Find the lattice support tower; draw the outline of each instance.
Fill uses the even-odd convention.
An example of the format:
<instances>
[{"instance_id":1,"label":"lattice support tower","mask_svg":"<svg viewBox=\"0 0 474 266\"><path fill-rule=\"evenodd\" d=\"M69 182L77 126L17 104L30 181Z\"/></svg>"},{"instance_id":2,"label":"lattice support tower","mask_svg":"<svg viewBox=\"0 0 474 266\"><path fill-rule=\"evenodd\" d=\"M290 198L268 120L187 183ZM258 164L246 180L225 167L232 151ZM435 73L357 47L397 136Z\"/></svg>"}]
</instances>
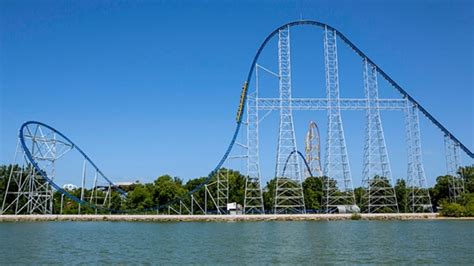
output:
<instances>
[{"instance_id":1,"label":"lattice support tower","mask_svg":"<svg viewBox=\"0 0 474 266\"><path fill-rule=\"evenodd\" d=\"M26 213L27 214L53 214L53 190L51 186L33 166L29 163L22 145L19 140L16 151L13 165L16 165L17 156L20 155L22 162L19 166L19 169L12 168L10 172L5 195L3 200L1 214L5 213L10 210L16 214ZM56 133L52 132L44 132L40 126L31 127L27 127L24 135L25 141L25 145L28 145L32 158L42 165L42 169L51 180L54 180L55 174L55 162L72 148L71 145L56 139ZM14 198L10 202L8 198Z\"/></svg>"},{"instance_id":2,"label":"lattice support tower","mask_svg":"<svg viewBox=\"0 0 474 266\"><path fill-rule=\"evenodd\" d=\"M449 197L452 202L456 202L459 198L464 192L464 180L460 176L458 172L460 168L461 163L460 148L459 143L455 142L449 135L445 135L444 138L445 152L447 171L448 176L449 174Z\"/></svg>"},{"instance_id":3,"label":"lattice support tower","mask_svg":"<svg viewBox=\"0 0 474 266\"><path fill-rule=\"evenodd\" d=\"M306 135L305 142L305 158L309 166L311 173L309 173L307 169L305 172L307 177L311 176L311 174L318 177L322 177L321 157L320 148L320 136L319 129L317 125L313 120L309 124L308 131Z\"/></svg>"},{"instance_id":4,"label":"lattice support tower","mask_svg":"<svg viewBox=\"0 0 474 266\"><path fill-rule=\"evenodd\" d=\"M35 169L30 165L26 163L23 163L19 165L12 165L8 178L6 190L2 204L2 208L0 214L5 214L9 213L18 214L52 214L52 190L48 183L44 181L41 175L35 171Z\"/></svg>"},{"instance_id":5,"label":"lattice support tower","mask_svg":"<svg viewBox=\"0 0 474 266\"><path fill-rule=\"evenodd\" d=\"M295 136L291 104L291 76L290 53L290 37L289 26L279 30L278 37L279 80L280 102L280 122L278 144L277 152L276 173L275 202L274 211L276 214L281 213L305 213L304 198L302 184L302 174L298 157ZM282 173L286 166L286 172Z\"/></svg>"},{"instance_id":6,"label":"lattice support tower","mask_svg":"<svg viewBox=\"0 0 474 266\"><path fill-rule=\"evenodd\" d=\"M418 109L416 105L407 99L406 102L407 107L405 111L405 118L406 138L408 157L408 163L407 184L409 191L409 207L411 212L433 212L431 201L428 188L423 163L422 156L419 121Z\"/></svg>"},{"instance_id":7,"label":"lattice support tower","mask_svg":"<svg viewBox=\"0 0 474 266\"><path fill-rule=\"evenodd\" d=\"M255 91L248 92L247 97L247 147L246 145L247 153L247 174L245 187L244 210L244 214L253 214L264 213L264 207L263 196L261 186L259 160L259 121L258 98L258 68L256 68L256 82Z\"/></svg>"},{"instance_id":8,"label":"lattice support tower","mask_svg":"<svg viewBox=\"0 0 474 266\"><path fill-rule=\"evenodd\" d=\"M366 117L366 127L363 163L363 186L365 190L362 200L362 210L369 213L384 212L398 212L398 206L394 187L391 185L393 184L390 165L383 130L378 101L379 97L378 94L377 71L376 67L365 58L363 63L364 69L364 89L367 102Z\"/></svg>"},{"instance_id":9,"label":"lattice support tower","mask_svg":"<svg viewBox=\"0 0 474 266\"><path fill-rule=\"evenodd\" d=\"M229 170L227 169L221 169L217 171L217 195L216 199L217 203L217 207L219 208L221 213L227 213L227 207L229 196Z\"/></svg>"},{"instance_id":10,"label":"lattice support tower","mask_svg":"<svg viewBox=\"0 0 474 266\"><path fill-rule=\"evenodd\" d=\"M328 212L340 205L355 205L355 200L349 163L347 153L347 149L344 134L340 109L339 83L338 76L337 42L337 32L325 26L324 33L324 46L325 68L327 102L328 130L326 148L324 174L326 179L323 183L324 196L323 199L323 205Z\"/></svg>"}]
</instances>

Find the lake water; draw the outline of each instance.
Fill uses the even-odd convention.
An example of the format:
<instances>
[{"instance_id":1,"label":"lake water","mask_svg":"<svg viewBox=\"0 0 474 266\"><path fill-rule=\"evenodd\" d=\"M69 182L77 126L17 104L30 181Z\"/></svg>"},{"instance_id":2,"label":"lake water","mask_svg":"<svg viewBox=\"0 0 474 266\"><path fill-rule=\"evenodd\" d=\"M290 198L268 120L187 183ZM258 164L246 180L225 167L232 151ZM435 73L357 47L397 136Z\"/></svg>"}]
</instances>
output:
<instances>
[{"instance_id":1,"label":"lake water","mask_svg":"<svg viewBox=\"0 0 474 266\"><path fill-rule=\"evenodd\" d=\"M294 264L351 263L374 264L386 263L395 264L411 264L415 263L430 264L474 264L474 221L335 221L325 222L318 222L250 222L228 223L152 223L110 222L38 222L0 223L0 264L18 263L23 264L42 264L46 263L73 264L79 263L96 264L134 264L138 263L161 264Z\"/></svg>"}]
</instances>

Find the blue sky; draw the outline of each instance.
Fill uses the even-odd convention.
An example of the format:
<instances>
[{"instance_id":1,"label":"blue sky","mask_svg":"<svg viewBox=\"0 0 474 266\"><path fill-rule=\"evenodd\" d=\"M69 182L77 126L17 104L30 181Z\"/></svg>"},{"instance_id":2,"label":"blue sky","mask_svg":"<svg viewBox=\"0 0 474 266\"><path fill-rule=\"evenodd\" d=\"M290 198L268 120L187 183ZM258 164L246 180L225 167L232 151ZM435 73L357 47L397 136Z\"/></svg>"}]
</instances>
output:
<instances>
[{"instance_id":1,"label":"blue sky","mask_svg":"<svg viewBox=\"0 0 474 266\"><path fill-rule=\"evenodd\" d=\"M370 57L472 150L474 146L474 93L474 5L468 1L362 1L356 4L351 1L263 1L257 4L246 1L6 1L0 1L0 163L10 163L14 154L18 129L25 120L38 120L56 127L79 145L109 177L116 181L133 180L151 181L157 176L167 173L187 179L207 175L222 156L232 136L241 88L256 50L267 34L282 24L302 18L328 23L343 33ZM295 95L324 96L324 88L315 84L323 84L321 66L322 39L320 31L307 29L295 32L292 53L295 57L293 71ZM382 114L387 135L387 141L394 177L404 177L406 172L406 154L403 144L403 120L401 114ZM444 173L442 135L422 117L423 148L428 183L433 184L435 176ZM363 113L356 115L343 113L354 185L360 184L363 131ZM363 96L363 88L357 79L356 58L350 58L350 50L340 52L341 57L347 56L347 64L341 59L341 96ZM262 170L265 180L272 176L275 145L271 143L278 129L271 127L273 115L262 138L268 139L268 156ZM297 117L296 133L301 150L307 122L312 119L320 120L321 130L325 131L325 113ZM271 44L264 57L271 69L276 51ZM381 95L397 97L387 85L381 84ZM268 94L277 93L277 88L268 88Z\"/></svg>"}]
</instances>

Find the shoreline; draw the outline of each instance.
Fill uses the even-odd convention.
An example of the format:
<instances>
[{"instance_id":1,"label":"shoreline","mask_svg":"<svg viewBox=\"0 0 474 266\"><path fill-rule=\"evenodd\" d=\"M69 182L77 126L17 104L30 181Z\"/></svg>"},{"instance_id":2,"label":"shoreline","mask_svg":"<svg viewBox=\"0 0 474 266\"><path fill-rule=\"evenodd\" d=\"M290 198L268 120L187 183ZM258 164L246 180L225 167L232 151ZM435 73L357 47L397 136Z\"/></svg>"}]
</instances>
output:
<instances>
[{"instance_id":1,"label":"shoreline","mask_svg":"<svg viewBox=\"0 0 474 266\"><path fill-rule=\"evenodd\" d=\"M83 222L88 221L96 222L98 221L131 222L249 222L272 221L331 221L352 220L352 214L302 214L284 215L286 214L276 215L269 214L263 215L89 215L0 215L0 222L34 222L57 221L79 221ZM441 216L437 213L392 213L388 214L360 214L360 220L373 220L378 221L401 220L469 220L474 221L474 217L445 217Z\"/></svg>"}]
</instances>

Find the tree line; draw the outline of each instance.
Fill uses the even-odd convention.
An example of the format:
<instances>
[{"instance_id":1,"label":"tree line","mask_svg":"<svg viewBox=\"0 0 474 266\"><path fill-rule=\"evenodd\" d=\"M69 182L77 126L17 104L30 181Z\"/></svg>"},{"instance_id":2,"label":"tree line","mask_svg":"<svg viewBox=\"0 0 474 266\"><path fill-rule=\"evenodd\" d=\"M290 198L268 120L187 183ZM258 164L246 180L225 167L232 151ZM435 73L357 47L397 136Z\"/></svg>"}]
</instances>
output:
<instances>
[{"instance_id":1,"label":"tree line","mask_svg":"<svg viewBox=\"0 0 474 266\"><path fill-rule=\"evenodd\" d=\"M83 199L91 204L79 205L58 192L54 192L53 213L77 214L80 208L81 213L106 213L112 210L119 212L132 210L139 213L144 212L156 212L155 207L163 205L183 196L200 184L204 182L207 177L202 177L191 179L185 182L181 178L168 175L161 175L151 183L136 183L123 188L127 193L126 198L114 190L109 193L102 190L84 189ZM455 202L451 202L449 196L450 175L437 176L435 185L429 189L432 204L435 210L447 216L474 216L474 166L466 166L459 169L458 176L464 180L465 193ZM308 177L302 182L306 210L315 211L325 209L322 205L323 197L323 184L328 177ZM221 173L227 176L229 201L244 205L246 177L238 171L222 168ZM409 203L409 189L404 179L397 179L393 187L395 191L399 212L410 212ZM211 212L216 211L215 204L210 200L211 196L206 195L206 190L203 188L193 193L193 203L196 207L194 213L201 213L203 206L207 206L206 211ZM5 198L6 189L9 175L12 167L20 167L11 165L1 165L0 170L0 201L12 202L14 195L9 195ZM271 179L263 188L264 210L271 211L273 207L276 179ZM359 187L354 190L357 205L362 205L365 188ZM209 181L209 189L215 203L217 172ZM67 192L79 198L81 194L81 187ZM191 197L182 197L182 203L189 208L191 201ZM385 182L384 186L392 186L385 177L379 177ZM101 209L91 208L92 204L105 207ZM171 208L162 208L159 212L169 212ZM10 189L18 189L12 182ZM178 208L179 202L169 207Z\"/></svg>"}]
</instances>

